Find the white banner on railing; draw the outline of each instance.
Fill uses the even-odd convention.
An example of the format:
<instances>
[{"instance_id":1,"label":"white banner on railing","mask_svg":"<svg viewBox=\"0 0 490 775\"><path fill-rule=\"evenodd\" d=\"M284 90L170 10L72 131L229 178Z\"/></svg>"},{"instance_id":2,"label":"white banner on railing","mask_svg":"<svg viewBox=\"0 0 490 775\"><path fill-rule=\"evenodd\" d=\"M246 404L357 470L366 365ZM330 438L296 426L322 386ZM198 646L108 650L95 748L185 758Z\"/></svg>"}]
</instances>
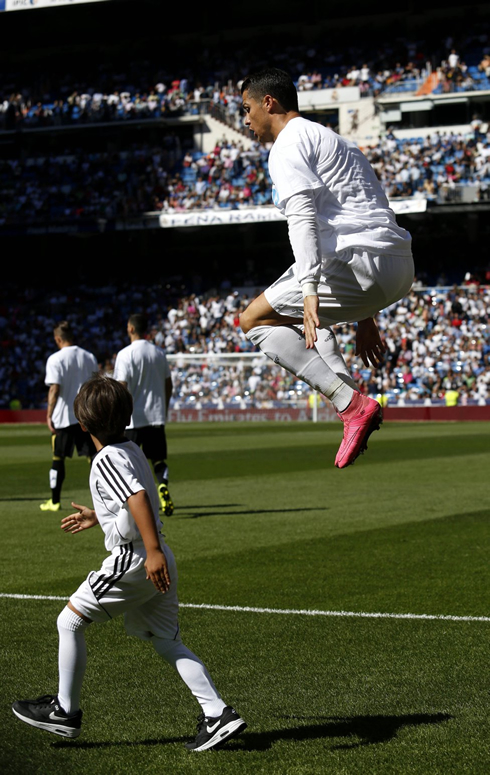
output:
<instances>
[{"instance_id":1,"label":"white banner on railing","mask_svg":"<svg viewBox=\"0 0 490 775\"><path fill-rule=\"evenodd\" d=\"M281 221L286 220L274 206L259 207L242 209L218 209L182 212L176 212L161 214L159 218L161 228L191 227L202 226L231 225L251 223Z\"/></svg>"},{"instance_id":2,"label":"white banner on railing","mask_svg":"<svg viewBox=\"0 0 490 775\"><path fill-rule=\"evenodd\" d=\"M175 228L209 226L230 225L237 225L251 223L286 221L284 217L274 206L255 207L240 209L224 209L200 210L181 212L167 212L159 215L159 223L161 228ZM419 213L425 212L427 208L427 200L423 199L390 200L390 206L396 214Z\"/></svg>"},{"instance_id":3,"label":"white banner on railing","mask_svg":"<svg viewBox=\"0 0 490 775\"><path fill-rule=\"evenodd\" d=\"M427 211L427 199L420 199L410 198L412 199L398 200L393 200L388 203L395 214L401 214L422 213Z\"/></svg>"},{"instance_id":4,"label":"white banner on railing","mask_svg":"<svg viewBox=\"0 0 490 775\"><path fill-rule=\"evenodd\" d=\"M60 6L84 4L91 2L108 2L111 0L0 0L0 11L8 11L31 10L43 8L51 8Z\"/></svg>"}]
</instances>

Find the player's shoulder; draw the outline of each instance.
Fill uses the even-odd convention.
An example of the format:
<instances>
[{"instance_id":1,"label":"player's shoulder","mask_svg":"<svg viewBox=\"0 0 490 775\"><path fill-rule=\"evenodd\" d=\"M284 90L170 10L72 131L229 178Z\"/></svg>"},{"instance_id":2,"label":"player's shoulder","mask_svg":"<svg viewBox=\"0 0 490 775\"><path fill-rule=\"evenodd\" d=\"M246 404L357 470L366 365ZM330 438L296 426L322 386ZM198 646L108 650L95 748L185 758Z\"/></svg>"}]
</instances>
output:
<instances>
[{"instance_id":1,"label":"player's shoulder","mask_svg":"<svg viewBox=\"0 0 490 775\"><path fill-rule=\"evenodd\" d=\"M90 351L84 348L77 346L76 347L77 351L81 353L83 357L84 357L91 360L97 360L95 355Z\"/></svg>"},{"instance_id":2,"label":"player's shoulder","mask_svg":"<svg viewBox=\"0 0 490 775\"><path fill-rule=\"evenodd\" d=\"M165 359L165 353L163 349L154 342L150 340L139 340L141 343L139 349L139 353L144 357L148 357L152 359Z\"/></svg>"},{"instance_id":3,"label":"player's shoulder","mask_svg":"<svg viewBox=\"0 0 490 775\"><path fill-rule=\"evenodd\" d=\"M124 358L128 356L133 350L133 343L127 345L118 351L116 358Z\"/></svg>"},{"instance_id":4,"label":"player's shoulder","mask_svg":"<svg viewBox=\"0 0 490 775\"><path fill-rule=\"evenodd\" d=\"M59 361L60 359L61 350L57 350L59 351L54 352L48 356L46 363L49 365L53 364Z\"/></svg>"},{"instance_id":5,"label":"player's shoulder","mask_svg":"<svg viewBox=\"0 0 490 775\"><path fill-rule=\"evenodd\" d=\"M292 158L296 158L297 153L299 152L300 157L308 157L312 154L316 155L322 149L329 151L333 149L337 141L338 137L332 130L314 121L300 117L296 117L289 121L285 127L280 133L274 144L273 149L278 158L278 163L282 163L285 157L287 158L293 148L297 149Z\"/></svg>"},{"instance_id":6,"label":"player's shoulder","mask_svg":"<svg viewBox=\"0 0 490 775\"><path fill-rule=\"evenodd\" d=\"M114 465L120 465L124 466L131 465L132 461L139 458L142 452L136 444L128 439L124 439L123 441L115 443L110 443L101 448L93 460L94 464L98 464L109 459Z\"/></svg>"}]
</instances>

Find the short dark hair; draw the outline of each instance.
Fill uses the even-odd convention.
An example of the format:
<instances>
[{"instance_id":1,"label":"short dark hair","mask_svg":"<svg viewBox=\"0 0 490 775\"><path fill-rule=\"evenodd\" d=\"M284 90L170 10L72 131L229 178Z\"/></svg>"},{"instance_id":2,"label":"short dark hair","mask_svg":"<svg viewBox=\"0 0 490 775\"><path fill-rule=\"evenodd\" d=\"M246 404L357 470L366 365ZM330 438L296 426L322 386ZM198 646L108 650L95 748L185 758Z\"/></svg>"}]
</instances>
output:
<instances>
[{"instance_id":1,"label":"short dark hair","mask_svg":"<svg viewBox=\"0 0 490 775\"><path fill-rule=\"evenodd\" d=\"M131 394L122 383L109 377L101 375L95 375L83 384L74 401L74 413L79 423L83 426L104 445L113 442L120 440L130 422L133 409L133 402Z\"/></svg>"},{"instance_id":2,"label":"short dark hair","mask_svg":"<svg viewBox=\"0 0 490 775\"><path fill-rule=\"evenodd\" d=\"M73 331L71 325L68 321L64 320L56 324L53 330L54 335L60 337L64 341L72 343L74 340L74 336Z\"/></svg>"},{"instance_id":3,"label":"short dark hair","mask_svg":"<svg viewBox=\"0 0 490 775\"><path fill-rule=\"evenodd\" d=\"M143 336L147 332L148 326L148 321L147 317L143 314L139 313L131 314L128 321L128 323L134 327L135 331L138 336Z\"/></svg>"},{"instance_id":4,"label":"short dark hair","mask_svg":"<svg viewBox=\"0 0 490 775\"><path fill-rule=\"evenodd\" d=\"M247 91L252 98L256 100L260 100L268 94L277 100L282 107L287 111L298 111L298 97L296 87L292 79L289 74L282 70L277 68L266 68L246 77L243 82L241 88L241 94Z\"/></svg>"}]
</instances>

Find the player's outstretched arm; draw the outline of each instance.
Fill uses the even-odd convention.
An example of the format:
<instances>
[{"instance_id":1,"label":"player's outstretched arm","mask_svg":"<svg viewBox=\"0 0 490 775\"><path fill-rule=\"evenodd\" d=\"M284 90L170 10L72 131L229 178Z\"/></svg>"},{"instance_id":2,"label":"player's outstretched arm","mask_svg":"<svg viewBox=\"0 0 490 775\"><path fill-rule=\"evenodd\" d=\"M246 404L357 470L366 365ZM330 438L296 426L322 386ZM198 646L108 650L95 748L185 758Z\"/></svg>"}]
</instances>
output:
<instances>
[{"instance_id":1,"label":"player's outstretched arm","mask_svg":"<svg viewBox=\"0 0 490 775\"><path fill-rule=\"evenodd\" d=\"M98 520L94 510L82 505L71 502L71 506L78 511L66 517L61 520L61 528L64 532L77 533L92 527L98 524Z\"/></svg>"},{"instance_id":2,"label":"player's outstretched arm","mask_svg":"<svg viewBox=\"0 0 490 775\"><path fill-rule=\"evenodd\" d=\"M373 318L368 318L358 322L357 326L355 355L360 356L365 366L369 369L370 365L376 367L383 362L384 353L388 350L386 343L382 340L376 323Z\"/></svg>"},{"instance_id":3,"label":"player's outstretched arm","mask_svg":"<svg viewBox=\"0 0 490 775\"><path fill-rule=\"evenodd\" d=\"M147 579L151 580L157 590L163 593L167 591L170 585L170 579L165 556L160 543L160 539L149 499L145 490L141 490L128 498L127 503L130 511L140 532L147 554L145 565L147 573Z\"/></svg>"}]
</instances>

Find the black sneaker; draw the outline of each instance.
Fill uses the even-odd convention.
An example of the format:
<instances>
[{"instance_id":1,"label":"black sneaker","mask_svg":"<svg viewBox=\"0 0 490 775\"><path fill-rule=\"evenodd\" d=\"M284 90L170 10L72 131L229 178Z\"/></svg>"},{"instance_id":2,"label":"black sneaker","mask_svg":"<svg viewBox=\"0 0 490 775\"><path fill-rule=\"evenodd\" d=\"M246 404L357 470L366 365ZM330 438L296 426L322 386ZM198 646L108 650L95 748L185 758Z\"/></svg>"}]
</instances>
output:
<instances>
[{"instance_id":1,"label":"black sneaker","mask_svg":"<svg viewBox=\"0 0 490 775\"><path fill-rule=\"evenodd\" d=\"M75 738L79 736L81 729L82 710L80 710L71 715L66 714L59 704L57 696L49 695L45 695L36 699L30 700L23 700L14 702L12 709L15 715L21 720L28 724L64 737Z\"/></svg>"},{"instance_id":2,"label":"black sneaker","mask_svg":"<svg viewBox=\"0 0 490 775\"><path fill-rule=\"evenodd\" d=\"M236 736L248 726L232 707L226 705L220 717L215 718L211 717L206 717L202 713L198 718L197 731L197 735L194 741L184 744L188 750L199 751L205 750L219 745L228 739Z\"/></svg>"}]
</instances>

